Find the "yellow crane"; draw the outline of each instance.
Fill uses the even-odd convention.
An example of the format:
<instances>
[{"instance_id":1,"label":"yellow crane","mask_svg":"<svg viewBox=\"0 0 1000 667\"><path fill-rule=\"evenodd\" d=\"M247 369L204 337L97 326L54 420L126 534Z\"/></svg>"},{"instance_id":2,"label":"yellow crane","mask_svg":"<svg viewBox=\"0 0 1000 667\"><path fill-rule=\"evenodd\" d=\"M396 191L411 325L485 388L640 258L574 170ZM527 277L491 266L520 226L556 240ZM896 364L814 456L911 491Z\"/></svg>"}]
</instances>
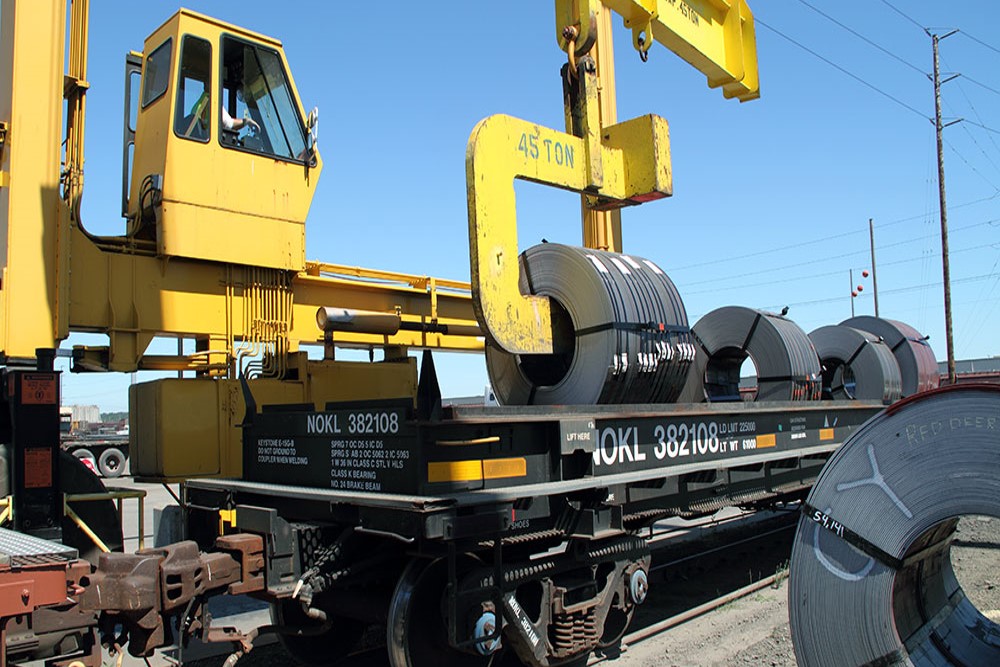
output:
<instances>
[{"instance_id":1,"label":"yellow crane","mask_svg":"<svg viewBox=\"0 0 1000 667\"><path fill-rule=\"evenodd\" d=\"M0 292L0 351L11 366L34 359L37 349L53 349L73 331L106 334L108 346L73 349L76 370L193 370L198 378L142 383L130 396L134 472L148 478L177 479L195 475L240 474L238 375L248 371L262 400L283 404L415 395L416 369L407 349L481 350L484 338L511 352L552 351L547 299L519 294L513 178L527 179L583 193L584 243L589 247L621 250L618 208L671 194L667 123L654 115L616 124L610 37L611 13L621 14L641 55L658 40L688 60L729 97L752 100L758 94L752 17L744 1L556 1L556 39L569 58L578 94L568 106L565 132L506 117L491 116L473 130L468 156L471 283L305 260L304 222L324 164L313 140L316 116L305 113L280 41L183 9L147 36L142 52L129 55L129 67L142 72L135 128L125 128L135 156L125 163L123 206L129 228L121 237L89 234L80 211L87 94L88 0L72 0L68 33L52 27L63 25L68 1L3 1L0 95L0 228L5 244ZM361 365L333 360L334 346L381 347L389 363ZM194 338L195 355L148 355L147 346L157 336ZM327 344L327 360L307 361L301 345ZM315 324L321 307L337 313L324 334ZM554 147L553 159L539 159L539 148Z\"/></svg>"}]
</instances>

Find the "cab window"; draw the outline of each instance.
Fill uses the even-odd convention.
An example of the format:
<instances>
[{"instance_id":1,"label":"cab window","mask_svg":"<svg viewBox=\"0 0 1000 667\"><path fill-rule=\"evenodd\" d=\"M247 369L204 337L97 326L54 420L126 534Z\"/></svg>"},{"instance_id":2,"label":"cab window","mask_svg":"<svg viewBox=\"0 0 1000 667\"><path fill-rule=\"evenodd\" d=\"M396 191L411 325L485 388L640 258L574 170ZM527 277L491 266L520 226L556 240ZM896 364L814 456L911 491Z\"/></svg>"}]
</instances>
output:
<instances>
[{"instance_id":1,"label":"cab window","mask_svg":"<svg viewBox=\"0 0 1000 667\"><path fill-rule=\"evenodd\" d=\"M209 120L211 113L210 79L211 65L211 45L207 40L188 35L183 38L182 44L175 110L174 132L180 137L201 142L207 142L209 138Z\"/></svg>"},{"instance_id":2,"label":"cab window","mask_svg":"<svg viewBox=\"0 0 1000 667\"><path fill-rule=\"evenodd\" d=\"M142 89L142 104L144 108L162 96L166 91L168 86L171 54L172 40L169 39L158 47L146 58Z\"/></svg>"},{"instance_id":3,"label":"cab window","mask_svg":"<svg viewBox=\"0 0 1000 667\"><path fill-rule=\"evenodd\" d=\"M226 147L250 151L290 161L304 161L307 153L305 129L278 53L261 46L227 36L222 39L222 113L220 119L220 141Z\"/></svg>"}]
</instances>

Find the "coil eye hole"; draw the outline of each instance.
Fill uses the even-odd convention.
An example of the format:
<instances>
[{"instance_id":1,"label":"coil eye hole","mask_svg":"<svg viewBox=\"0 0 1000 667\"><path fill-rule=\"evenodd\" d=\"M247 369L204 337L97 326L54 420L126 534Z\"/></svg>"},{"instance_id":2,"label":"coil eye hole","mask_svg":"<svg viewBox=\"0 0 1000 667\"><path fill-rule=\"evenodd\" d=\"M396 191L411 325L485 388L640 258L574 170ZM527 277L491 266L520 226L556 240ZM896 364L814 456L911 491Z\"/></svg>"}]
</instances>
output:
<instances>
[{"instance_id":1,"label":"coil eye hole","mask_svg":"<svg viewBox=\"0 0 1000 667\"><path fill-rule=\"evenodd\" d=\"M897 631L910 655L921 653L926 644L933 644L928 649L951 654L950 645L961 639L972 645L982 642L975 655L992 648L994 655L1000 655L1000 647L986 638L1000 636L1000 630L996 587L993 581L997 568L996 558L1000 545L996 537L1000 519L980 516L964 516L946 520L931 527L916 540L907 552L908 564L897 572L893 584L893 614ZM992 564L982 565L982 556L968 557L971 550L990 553L995 558ZM957 664L971 664L966 654Z\"/></svg>"},{"instance_id":2,"label":"coil eye hole","mask_svg":"<svg viewBox=\"0 0 1000 667\"><path fill-rule=\"evenodd\" d=\"M545 355L519 355L518 360L519 365L526 378L536 387L555 386L564 379L572 366L575 350L575 328L568 312L556 299L551 298L551 318L553 329L553 346L556 353Z\"/></svg>"}]
</instances>

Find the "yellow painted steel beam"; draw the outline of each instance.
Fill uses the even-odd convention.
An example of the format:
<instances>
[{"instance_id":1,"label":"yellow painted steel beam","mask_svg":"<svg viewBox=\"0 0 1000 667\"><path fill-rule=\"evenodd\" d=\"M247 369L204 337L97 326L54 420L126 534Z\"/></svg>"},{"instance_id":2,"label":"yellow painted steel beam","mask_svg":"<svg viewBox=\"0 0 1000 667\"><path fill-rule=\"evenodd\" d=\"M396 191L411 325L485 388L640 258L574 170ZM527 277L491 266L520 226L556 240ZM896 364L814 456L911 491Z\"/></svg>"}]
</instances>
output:
<instances>
[{"instance_id":1,"label":"yellow painted steel beam","mask_svg":"<svg viewBox=\"0 0 1000 667\"><path fill-rule=\"evenodd\" d=\"M481 326L495 343L514 354L545 354L554 352L549 298L522 294L518 287L520 267L518 257L514 179L522 179L595 196L605 208L621 207L671 195L672 191L668 127L665 120L657 116L644 116L602 129L595 153L584 139L509 116L495 115L481 121L472 132L467 150L467 179L473 304ZM596 179L591 167L599 160L600 176Z\"/></svg>"},{"instance_id":2,"label":"yellow painted steel beam","mask_svg":"<svg viewBox=\"0 0 1000 667\"><path fill-rule=\"evenodd\" d=\"M611 26L611 12L603 7L595 18L598 37L590 54L596 63L597 91L600 127L617 124L616 92L613 42ZM581 203L583 226L583 247L593 248L615 252L622 252L621 209L607 210L597 210L591 197L583 194Z\"/></svg>"},{"instance_id":3,"label":"yellow painted steel beam","mask_svg":"<svg viewBox=\"0 0 1000 667\"><path fill-rule=\"evenodd\" d=\"M759 98L759 84L753 15L745 0L556 0L556 30L560 48L567 50L569 43L564 33L565 26L577 26L575 48L580 56L597 40L597 18L602 4L622 16L626 27L632 30L634 48L646 54L654 40L671 50L706 76L710 87L722 87L724 97L747 101Z\"/></svg>"},{"instance_id":4,"label":"yellow painted steel beam","mask_svg":"<svg viewBox=\"0 0 1000 667\"><path fill-rule=\"evenodd\" d=\"M0 224L0 350L9 358L33 358L38 347L53 347L66 333L68 216L60 194L61 141L62 143L66 0L3 0L0 8L0 121L5 128L0 160Z\"/></svg>"},{"instance_id":5,"label":"yellow painted steel beam","mask_svg":"<svg viewBox=\"0 0 1000 667\"><path fill-rule=\"evenodd\" d=\"M337 345L363 347L392 346L478 351L483 345L473 312L469 284L458 281L310 262L305 272L287 272L173 258L167 262L152 256L101 249L78 228L72 229L70 327L75 331L106 333L110 339L110 350L87 353L93 365L127 373L157 363L173 369L190 367L185 360L150 358L146 364L142 358L151 339L158 335L214 338L216 351L220 341L240 342L251 339L267 317L253 309L283 298L287 306L274 326L283 330L293 351L301 344L323 344L323 333L316 325L315 312L321 305L399 313L404 321L451 326L462 334L401 331L391 337L338 332L333 340ZM285 286L254 291L255 281L265 279ZM197 370L211 370L212 366L194 365Z\"/></svg>"}]
</instances>

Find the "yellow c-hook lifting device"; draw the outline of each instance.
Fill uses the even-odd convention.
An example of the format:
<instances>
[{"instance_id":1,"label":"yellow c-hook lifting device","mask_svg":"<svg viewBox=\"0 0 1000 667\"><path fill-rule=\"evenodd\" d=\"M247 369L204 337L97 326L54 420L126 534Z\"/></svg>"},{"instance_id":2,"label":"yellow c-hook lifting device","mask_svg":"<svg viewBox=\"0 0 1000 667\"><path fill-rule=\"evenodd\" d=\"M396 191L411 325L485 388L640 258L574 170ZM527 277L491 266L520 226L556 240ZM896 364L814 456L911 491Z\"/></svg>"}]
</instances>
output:
<instances>
[{"instance_id":1,"label":"yellow c-hook lifting device","mask_svg":"<svg viewBox=\"0 0 1000 667\"><path fill-rule=\"evenodd\" d=\"M613 217L620 208L672 195L668 124L660 116L648 115L620 123L615 122L613 71L608 12L619 13L633 33L633 44L644 60L653 40L662 43L705 74L711 87L722 87L725 97L748 101L759 97L753 17L743 0L556 0L557 40L568 55L566 86L566 133L508 116L496 114L480 122L473 131L467 148L467 178L473 306L489 341L513 354L546 354L554 352L550 300L546 297L520 294L514 179L521 179L578 192L584 196L585 246L621 251L619 222Z\"/></svg>"}]
</instances>

